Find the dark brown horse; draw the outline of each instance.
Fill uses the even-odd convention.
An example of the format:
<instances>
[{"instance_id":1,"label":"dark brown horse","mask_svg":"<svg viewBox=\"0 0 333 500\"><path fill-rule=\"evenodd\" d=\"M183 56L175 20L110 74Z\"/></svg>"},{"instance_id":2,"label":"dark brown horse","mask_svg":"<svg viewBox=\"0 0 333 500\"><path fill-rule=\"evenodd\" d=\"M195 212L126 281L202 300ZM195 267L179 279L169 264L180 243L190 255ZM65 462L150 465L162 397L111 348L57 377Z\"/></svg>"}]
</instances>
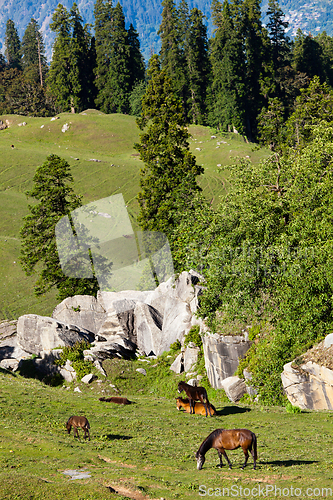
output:
<instances>
[{"instance_id":1,"label":"dark brown horse","mask_svg":"<svg viewBox=\"0 0 333 500\"><path fill-rule=\"evenodd\" d=\"M247 463L249 455L248 451L250 451L254 461L254 469L256 468L257 452L257 440L256 436L252 431L245 429L233 429L229 430L223 429L216 429L204 440L196 454L197 465L197 469L201 470L205 460L205 454L210 448L215 448L218 452L220 463L217 467L223 467L222 458L222 454L226 459L231 470L232 465L225 451L226 450L233 450L241 447L245 456L245 461L242 467L243 470Z\"/></svg>"},{"instance_id":2,"label":"dark brown horse","mask_svg":"<svg viewBox=\"0 0 333 500\"><path fill-rule=\"evenodd\" d=\"M195 387L190 385L183 381L178 383L178 392L180 393L184 390L189 400L190 408L190 414L194 412L194 402L199 401L203 404L205 408L206 416L207 418L207 407L211 417L210 402L209 404L207 393L205 388L199 386Z\"/></svg>"},{"instance_id":3,"label":"dark brown horse","mask_svg":"<svg viewBox=\"0 0 333 500\"><path fill-rule=\"evenodd\" d=\"M90 435L89 433L90 425L86 417L82 416L71 416L68 420L66 424L66 429L67 427L68 434L70 434L71 428L73 425L74 433L74 437L76 436L80 439L78 431L78 428L82 428L84 432L84 438L85 440L88 434L89 441L90 439Z\"/></svg>"},{"instance_id":4,"label":"dark brown horse","mask_svg":"<svg viewBox=\"0 0 333 500\"><path fill-rule=\"evenodd\" d=\"M117 397L113 397L107 398L103 397L99 398L99 401L110 402L114 403L119 404L127 405L132 403L131 401L124 397L119 397L115 396Z\"/></svg>"}]
</instances>

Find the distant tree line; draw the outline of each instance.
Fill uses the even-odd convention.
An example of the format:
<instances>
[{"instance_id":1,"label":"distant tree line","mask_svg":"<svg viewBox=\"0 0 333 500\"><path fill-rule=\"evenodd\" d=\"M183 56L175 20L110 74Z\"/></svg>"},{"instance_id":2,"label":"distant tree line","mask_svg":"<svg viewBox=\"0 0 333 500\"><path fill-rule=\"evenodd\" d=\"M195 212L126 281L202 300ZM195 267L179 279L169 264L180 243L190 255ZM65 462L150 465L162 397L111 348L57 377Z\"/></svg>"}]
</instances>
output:
<instances>
[{"instance_id":1,"label":"distant tree line","mask_svg":"<svg viewBox=\"0 0 333 500\"><path fill-rule=\"evenodd\" d=\"M189 10L186 0L181 0L177 9L174 0L163 0L162 21L158 32L161 39L160 66L173 81L177 97L181 99L185 122L209 125L221 131L236 130L251 140L257 140L274 148L280 122L284 123L295 110L296 98L315 75L321 82L333 87L333 39L324 32L314 36L299 31L292 42L286 35L287 22L277 0L269 0L267 26L261 23L260 0L212 0L212 15L215 28L213 36L209 41L203 13L197 8ZM92 25L85 25L75 2L69 11L60 4L54 12L50 26L56 35L50 66L46 61L42 34L36 21L32 18L20 42L13 20L6 21L5 58L0 54L0 112L42 115L65 111L81 111L91 106L107 113L118 112L137 115L141 113L141 101L147 85L144 60L141 53L138 34L132 25L126 30L123 9L119 3L114 7L111 0L96 0L94 8L94 37L91 32ZM275 119L266 121L268 116Z\"/></svg>"}]
</instances>

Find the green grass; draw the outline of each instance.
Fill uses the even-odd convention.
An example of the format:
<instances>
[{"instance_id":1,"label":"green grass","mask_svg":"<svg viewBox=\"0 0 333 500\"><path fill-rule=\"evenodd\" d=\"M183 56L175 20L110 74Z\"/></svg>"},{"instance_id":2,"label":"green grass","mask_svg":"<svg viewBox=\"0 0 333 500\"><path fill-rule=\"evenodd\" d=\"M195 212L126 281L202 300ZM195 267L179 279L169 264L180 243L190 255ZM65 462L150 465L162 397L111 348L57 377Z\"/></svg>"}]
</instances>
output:
<instances>
[{"instance_id":1,"label":"green grass","mask_svg":"<svg viewBox=\"0 0 333 500\"><path fill-rule=\"evenodd\" d=\"M1 370L0 375L0 500L31 500L43 498L72 500L133 498L140 499L200 499L199 488L202 484L209 488L252 488L256 487L299 488L304 492L297 498L306 498L306 488L332 487L333 471L333 453L331 443L333 416L330 412L306 412L291 414L281 407L266 407L221 402L218 398L211 400L217 409L217 417L207 418L176 411L177 382L182 376L171 374L166 377L168 383L158 386L157 377L166 369L162 358L149 363L111 360L103 364L108 374L105 380L87 387L80 383L81 393L74 393L72 388L51 388L33 379L26 379ZM248 428L257 434L259 455L257 470L253 470L251 457L245 470L240 470L244 457L241 450L229 451L228 455L233 464L233 470L216 468L218 458L216 450L208 451L203 471L197 471L194 455L202 441L213 429L222 428ZM86 415L91 425L91 441L79 441L66 433L64 424L72 414ZM132 400L133 404L125 406L99 401L98 397L115 394L109 383L118 386L120 394ZM73 481L63 472L80 469L90 472L91 478ZM147 378L135 371L136 366L144 366L147 371ZM250 495L238 495L239 498L258 498ZM111 487L119 494L111 494L107 487ZM151 390L149 380L155 380Z\"/></svg>"},{"instance_id":2,"label":"green grass","mask_svg":"<svg viewBox=\"0 0 333 500\"><path fill-rule=\"evenodd\" d=\"M134 117L117 114L108 115L92 110L87 110L86 114L60 114L58 119L52 122L50 118L35 118L16 116L0 116L1 121L9 120L10 127L0 132L0 281L0 319L14 319L23 314L32 313L50 315L56 303L54 292L39 300L33 294L34 277L27 278L20 267L19 262L20 247L19 232L22 225L22 219L28 212L28 200L24 193L32 187L32 180L37 167L43 163L49 154L57 154L67 160L71 166L75 184L75 191L83 196L83 204L119 193L123 194L134 229L138 207L136 197L139 190L140 169L142 164L133 146L139 139L139 133ZM205 173L200 182L207 198L217 205L220 195L228 189L228 174L227 165L234 161L234 156L249 156L256 162L268 153L264 151L252 152L252 147L237 136L222 137L218 134L217 139L211 139L213 132L207 127L190 125L189 130L192 135L190 147L198 162L204 165ZM61 132L62 127L66 122L71 126L66 133ZM217 148L217 141L226 141L224 143ZM226 166L221 171L217 165ZM19 126L24 120L28 125Z\"/></svg>"}]
</instances>

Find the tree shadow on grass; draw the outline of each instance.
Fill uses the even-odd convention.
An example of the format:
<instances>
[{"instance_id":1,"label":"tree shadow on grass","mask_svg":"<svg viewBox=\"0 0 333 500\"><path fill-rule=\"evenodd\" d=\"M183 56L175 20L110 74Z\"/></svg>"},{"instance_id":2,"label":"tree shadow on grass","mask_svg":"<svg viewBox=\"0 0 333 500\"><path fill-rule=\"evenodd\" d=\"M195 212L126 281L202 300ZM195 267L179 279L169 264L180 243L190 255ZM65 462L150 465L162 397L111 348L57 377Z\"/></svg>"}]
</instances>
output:
<instances>
[{"instance_id":1,"label":"tree shadow on grass","mask_svg":"<svg viewBox=\"0 0 333 500\"><path fill-rule=\"evenodd\" d=\"M276 466L289 467L297 465L309 465L319 463L319 461L315 460L277 460L273 461L268 461L260 462L261 465L267 465Z\"/></svg>"},{"instance_id":2,"label":"tree shadow on grass","mask_svg":"<svg viewBox=\"0 0 333 500\"><path fill-rule=\"evenodd\" d=\"M109 434L107 434L104 436L105 440L111 441L116 440L128 440L133 439L133 436L119 435Z\"/></svg>"},{"instance_id":3,"label":"tree shadow on grass","mask_svg":"<svg viewBox=\"0 0 333 500\"><path fill-rule=\"evenodd\" d=\"M225 416L235 414L245 413L251 411L251 408L234 406L227 406L222 409L216 410L216 415L219 416Z\"/></svg>"}]
</instances>

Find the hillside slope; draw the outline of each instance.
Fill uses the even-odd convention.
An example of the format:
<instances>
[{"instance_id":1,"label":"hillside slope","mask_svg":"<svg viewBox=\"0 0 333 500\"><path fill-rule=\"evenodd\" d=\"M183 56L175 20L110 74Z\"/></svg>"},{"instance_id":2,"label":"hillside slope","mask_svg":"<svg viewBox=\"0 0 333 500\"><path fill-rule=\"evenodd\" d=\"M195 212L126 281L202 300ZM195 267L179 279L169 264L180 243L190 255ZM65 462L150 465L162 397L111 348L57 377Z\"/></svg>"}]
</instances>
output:
<instances>
[{"instance_id":1,"label":"hillside slope","mask_svg":"<svg viewBox=\"0 0 333 500\"><path fill-rule=\"evenodd\" d=\"M38 300L33 295L34 279L25 277L19 263L20 244L19 233L23 218L28 212L28 200L24 193L28 189L32 187L32 179L37 167L43 163L49 154L57 154L67 160L71 166L75 184L74 191L83 196L83 204L122 192L134 228L136 224L137 207L136 196L139 190L139 177L142 164L132 145L140 138L134 117L116 114L112 115L105 115L92 109L79 115L61 114L55 122L47 118L31 118L16 116L1 116L0 119L9 121L10 127L0 132L0 305L0 318L16 319L20 314L31 313L50 315L56 303L54 294ZM239 137L212 139L209 127L193 126L189 129L193 136L191 143L191 149L205 169L205 173L200 182L206 197L214 203L218 202L219 196L228 188L228 175L227 170L221 172L217 165L227 165L234 161L234 156L251 156L254 162L267 153L263 151L251 152L251 145L247 144ZM66 122L70 129L64 133L60 130ZM19 126L24 120L28 125Z\"/></svg>"}]
</instances>

